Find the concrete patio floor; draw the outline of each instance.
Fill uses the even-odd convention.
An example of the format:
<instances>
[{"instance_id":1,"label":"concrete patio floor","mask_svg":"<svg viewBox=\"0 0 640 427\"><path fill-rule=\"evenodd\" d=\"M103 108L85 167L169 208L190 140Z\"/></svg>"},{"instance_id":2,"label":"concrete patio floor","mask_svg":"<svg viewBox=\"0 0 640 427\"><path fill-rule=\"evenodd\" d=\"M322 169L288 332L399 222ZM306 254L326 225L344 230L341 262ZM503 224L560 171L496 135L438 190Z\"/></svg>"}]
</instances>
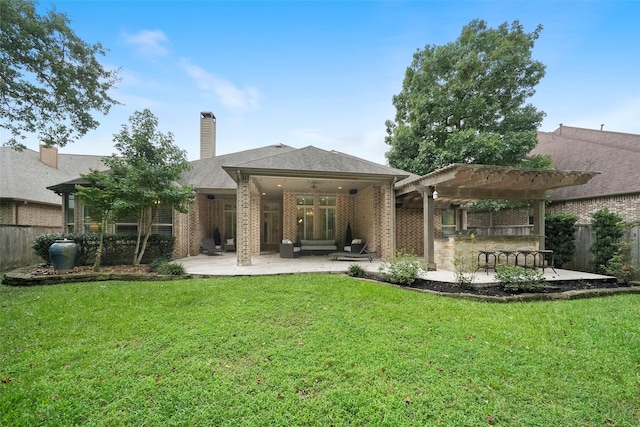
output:
<instances>
[{"instance_id":1,"label":"concrete patio floor","mask_svg":"<svg viewBox=\"0 0 640 427\"><path fill-rule=\"evenodd\" d=\"M237 276L270 275L317 272L326 273L345 273L351 264L358 264L368 272L378 272L379 268L384 262L380 259L374 259L372 263L365 259L351 260L341 260L333 261L329 256L308 256L297 258L280 258L278 253L256 255L252 255L252 266L237 266L236 254L228 252L221 255L198 255L180 259L173 261L184 266L187 274L206 276ZM610 277L595 274L566 270L545 268L544 276L547 281L586 280L605 280ZM443 270L423 272L421 278L437 282L456 283L455 272ZM480 269L475 276L474 283L479 284L489 284L498 282L495 277L495 272L491 271L487 273Z\"/></svg>"}]
</instances>

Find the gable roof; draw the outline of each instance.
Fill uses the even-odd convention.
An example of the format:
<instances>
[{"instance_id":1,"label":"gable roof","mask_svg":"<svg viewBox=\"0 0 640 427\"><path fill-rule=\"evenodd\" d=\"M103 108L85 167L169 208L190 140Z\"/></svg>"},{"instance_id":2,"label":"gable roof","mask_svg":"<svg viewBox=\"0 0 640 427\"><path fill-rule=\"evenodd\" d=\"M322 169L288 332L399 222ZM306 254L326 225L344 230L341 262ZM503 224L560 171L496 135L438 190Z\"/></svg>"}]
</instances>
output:
<instances>
[{"instance_id":1,"label":"gable roof","mask_svg":"<svg viewBox=\"0 0 640 427\"><path fill-rule=\"evenodd\" d=\"M553 159L555 170L576 170L601 172L587 184L554 190L551 194L552 200L565 200L589 198L634 193L640 193L640 180L636 171L640 162L640 135L562 126L552 132L538 132L538 144L530 154L550 155Z\"/></svg>"},{"instance_id":2,"label":"gable roof","mask_svg":"<svg viewBox=\"0 0 640 427\"><path fill-rule=\"evenodd\" d=\"M411 175L406 172L335 151L327 151L312 146L308 146L303 148L289 151L270 156L234 164L226 163L222 167L236 180L237 170L245 171L253 175L259 175L326 178L354 178L403 179Z\"/></svg>"},{"instance_id":3,"label":"gable roof","mask_svg":"<svg viewBox=\"0 0 640 427\"><path fill-rule=\"evenodd\" d=\"M61 198L46 187L76 178L81 174L89 172L90 168L104 170L105 166L102 162L103 156L64 154L58 154L58 168L52 167L40 161L40 154L34 150L26 149L19 152L8 146L2 146L0 150L0 198L34 202L55 205L61 205Z\"/></svg>"},{"instance_id":4,"label":"gable roof","mask_svg":"<svg viewBox=\"0 0 640 427\"><path fill-rule=\"evenodd\" d=\"M296 149L283 144L277 144L259 148L202 159L191 162L191 170L184 172L181 177L180 183L184 185L189 184L193 185L195 190L214 189L224 189L235 190L237 186L233 180L224 170L221 166L229 164L237 164L242 162L271 156Z\"/></svg>"}]
</instances>

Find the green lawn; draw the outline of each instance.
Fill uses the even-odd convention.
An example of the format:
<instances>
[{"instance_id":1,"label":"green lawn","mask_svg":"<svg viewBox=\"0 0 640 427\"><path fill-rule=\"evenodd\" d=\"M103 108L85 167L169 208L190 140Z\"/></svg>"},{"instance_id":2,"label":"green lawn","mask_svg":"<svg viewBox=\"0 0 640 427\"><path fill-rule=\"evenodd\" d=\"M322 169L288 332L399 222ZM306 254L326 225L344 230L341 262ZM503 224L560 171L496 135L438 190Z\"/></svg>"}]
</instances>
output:
<instances>
[{"instance_id":1,"label":"green lawn","mask_svg":"<svg viewBox=\"0 0 640 427\"><path fill-rule=\"evenodd\" d=\"M184 280L164 282L105 282L25 288L0 287L0 425L250 425L273 426L308 425L395 425L640 426L640 294L584 300L504 304L482 303L435 296L341 276L320 275Z\"/></svg>"}]
</instances>

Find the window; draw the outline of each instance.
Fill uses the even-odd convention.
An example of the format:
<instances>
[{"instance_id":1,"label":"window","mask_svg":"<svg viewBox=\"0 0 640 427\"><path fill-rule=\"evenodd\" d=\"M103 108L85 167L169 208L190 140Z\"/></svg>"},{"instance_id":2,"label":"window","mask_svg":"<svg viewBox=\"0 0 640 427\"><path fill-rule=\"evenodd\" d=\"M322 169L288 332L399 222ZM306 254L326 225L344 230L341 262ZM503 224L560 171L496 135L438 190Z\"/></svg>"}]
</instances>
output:
<instances>
[{"instance_id":1,"label":"window","mask_svg":"<svg viewBox=\"0 0 640 427\"><path fill-rule=\"evenodd\" d=\"M314 209L315 197L310 195L297 196L297 233L298 239L314 239Z\"/></svg>"},{"instance_id":2,"label":"window","mask_svg":"<svg viewBox=\"0 0 640 427\"><path fill-rule=\"evenodd\" d=\"M73 233L75 228L75 194L67 194L66 198L65 215L66 228L68 233Z\"/></svg>"},{"instance_id":3,"label":"window","mask_svg":"<svg viewBox=\"0 0 640 427\"><path fill-rule=\"evenodd\" d=\"M224 236L221 236L225 239L234 238L236 237L236 223L237 219L236 212L236 201L225 201L223 207L223 223Z\"/></svg>"},{"instance_id":4,"label":"window","mask_svg":"<svg viewBox=\"0 0 640 427\"><path fill-rule=\"evenodd\" d=\"M267 202L263 204L263 243L268 244L277 244L280 239L280 225L279 204L276 202Z\"/></svg>"},{"instance_id":5,"label":"window","mask_svg":"<svg viewBox=\"0 0 640 427\"><path fill-rule=\"evenodd\" d=\"M172 206L160 206L157 213L152 225L151 234L172 235L173 223L173 210Z\"/></svg>"},{"instance_id":6,"label":"window","mask_svg":"<svg viewBox=\"0 0 640 427\"><path fill-rule=\"evenodd\" d=\"M83 205L84 229L84 233L96 233L100 231L100 226L99 221L100 215L96 212L88 207L89 206Z\"/></svg>"},{"instance_id":7,"label":"window","mask_svg":"<svg viewBox=\"0 0 640 427\"><path fill-rule=\"evenodd\" d=\"M335 240L336 236L336 196L330 195L322 195L318 196L306 195L301 195L297 197L297 211L298 239L312 239Z\"/></svg>"},{"instance_id":8,"label":"window","mask_svg":"<svg viewBox=\"0 0 640 427\"><path fill-rule=\"evenodd\" d=\"M446 209L441 211L442 225L442 235L443 237L451 235L455 233L456 229L456 210L452 209Z\"/></svg>"},{"instance_id":9,"label":"window","mask_svg":"<svg viewBox=\"0 0 640 427\"><path fill-rule=\"evenodd\" d=\"M329 240L335 240L336 210L336 196L319 196L319 221L320 223L318 229L320 239Z\"/></svg>"}]
</instances>

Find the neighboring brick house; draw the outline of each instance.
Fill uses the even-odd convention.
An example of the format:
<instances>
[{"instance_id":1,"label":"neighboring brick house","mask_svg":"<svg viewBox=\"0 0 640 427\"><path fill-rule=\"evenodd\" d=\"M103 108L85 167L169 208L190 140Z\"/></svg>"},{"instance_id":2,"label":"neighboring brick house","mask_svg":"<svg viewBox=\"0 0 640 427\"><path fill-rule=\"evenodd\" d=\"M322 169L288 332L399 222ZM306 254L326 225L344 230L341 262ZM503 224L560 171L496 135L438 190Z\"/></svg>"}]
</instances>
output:
<instances>
[{"instance_id":1,"label":"neighboring brick house","mask_svg":"<svg viewBox=\"0 0 640 427\"><path fill-rule=\"evenodd\" d=\"M92 168L104 168L100 156L60 154L56 148L40 147L38 152L28 149L17 151L5 145L0 150L0 271L6 269L38 261L31 247L35 237L40 234L63 231L62 199L46 188L50 185L76 177Z\"/></svg>"},{"instance_id":2,"label":"neighboring brick house","mask_svg":"<svg viewBox=\"0 0 640 427\"><path fill-rule=\"evenodd\" d=\"M576 215L579 224L589 224L593 213L606 207L611 211L621 216L625 222L631 224L640 222L640 175L638 171L640 163L640 135L562 126L552 132L538 132L538 144L531 154L551 155L555 169L564 169L598 171L599 175L595 177L586 185L558 189L551 193L551 203L547 209L549 213L570 213Z\"/></svg>"},{"instance_id":3,"label":"neighboring brick house","mask_svg":"<svg viewBox=\"0 0 640 427\"><path fill-rule=\"evenodd\" d=\"M57 227L62 231L62 206L60 197L47 189L48 186L77 177L82 173L86 173L92 168L104 168L100 156L59 154L56 147L46 148L41 146L38 152L28 149L17 151L9 146L0 147L0 225L19 225Z\"/></svg>"}]
</instances>

